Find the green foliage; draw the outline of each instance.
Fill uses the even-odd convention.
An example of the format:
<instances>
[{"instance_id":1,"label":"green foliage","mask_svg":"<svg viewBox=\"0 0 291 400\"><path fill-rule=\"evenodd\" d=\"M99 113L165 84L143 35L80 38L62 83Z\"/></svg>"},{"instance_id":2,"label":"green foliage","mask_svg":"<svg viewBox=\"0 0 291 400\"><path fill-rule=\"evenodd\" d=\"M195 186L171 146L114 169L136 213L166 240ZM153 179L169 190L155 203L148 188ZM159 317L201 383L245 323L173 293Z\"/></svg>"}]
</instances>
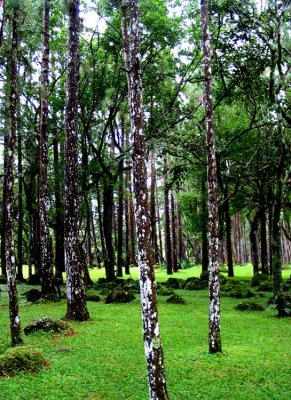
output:
<instances>
[{"instance_id":1,"label":"green foliage","mask_svg":"<svg viewBox=\"0 0 291 400\"><path fill-rule=\"evenodd\" d=\"M29 346L21 346L6 350L4 354L0 356L0 376L14 376L15 373L23 371L26 372L36 372L40 370L44 366L48 364L45 359L42 351L36 348Z\"/></svg>"},{"instance_id":2,"label":"green foliage","mask_svg":"<svg viewBox=\"0 0 291 400\"><path fill-rule=\"evenodd\" d=\"M258 303L254 302L244 302L235 306L235 309L241 311L265 311L265 307L262 305Z\"/></svg>"}]
</instances>

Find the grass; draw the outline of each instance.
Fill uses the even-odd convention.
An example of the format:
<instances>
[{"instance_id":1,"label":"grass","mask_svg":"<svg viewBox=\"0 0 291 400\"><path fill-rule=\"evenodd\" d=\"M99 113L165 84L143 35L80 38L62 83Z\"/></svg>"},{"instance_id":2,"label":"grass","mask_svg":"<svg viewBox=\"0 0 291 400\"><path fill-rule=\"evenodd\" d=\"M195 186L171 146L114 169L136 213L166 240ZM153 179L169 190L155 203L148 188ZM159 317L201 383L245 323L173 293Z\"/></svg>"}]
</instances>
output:
<instances>
[{"instance_id":1,"label":"grass","mask_svg":"<svg viewBox=\"0 0 291 400\"><path fill-rule=\"evenodd\" d=\"M171 400L215 399L249 400L290 400L290 350L288 346L290 335L290 321L286 319L276 319L274 310L270 309L264 312L240 312L233 309L241 300L222 297L222 337L223 353L218 355L209 355L207 351L208 311L208 291L177 291L187 301L187 305L170 305L166 303L167 297L159 297L159 313L167 376L168 387ZM87 302L92 320L82 323L71 323L76 334L69 336L63 334L55 335L39 333L25 337L25 344L41 349L51 365L35 374L21 373L12 378L0 378L0 388L1 398L7 400L78 400L82 399L95 400L148 400L148 392L141 330L140 301L138 294L132 303L120 305ZM66 302L30 304L20 297L20 314L23 327L40 317L48 316L60 319L65 314ZM10 342L6 287L1 284L2 294L0 301L0 354L4 353ZM190 276L199 276L200 268L196 267L181 271L174 276L185 279ZM251 278L251 267L235 267L235 274L241 279ZM156 270L157 281L167 280L166 271ZM93 269L90 273L94 281L103 275L103 271ZM259 297L255 300L266 305L267 297ZM138 272L133 268L132 277L137 278ZM27 286L22 285L18 288L23 291L27 290ZM284 273L286 279L291 273L287 269Z\"/></svg>"}]
</instances>

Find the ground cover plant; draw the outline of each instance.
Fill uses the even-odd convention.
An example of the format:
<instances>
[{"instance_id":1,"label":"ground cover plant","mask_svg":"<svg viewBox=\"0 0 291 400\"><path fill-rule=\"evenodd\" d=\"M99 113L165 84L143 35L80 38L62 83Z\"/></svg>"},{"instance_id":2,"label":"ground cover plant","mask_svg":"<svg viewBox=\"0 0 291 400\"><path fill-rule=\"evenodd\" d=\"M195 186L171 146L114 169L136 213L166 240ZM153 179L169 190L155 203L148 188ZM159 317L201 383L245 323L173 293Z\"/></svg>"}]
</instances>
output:
<instances>
[{"instance_id":1,"label":"ground cover plant","mask_svg":"<svg viewBox=\"0 0 291 400\"><path fill-rule=\"evenodd\" d=\"M167 304L168 296L159 296L159 311L170 398L174 400L211 399L241 399L245 400L270 399L289 399L290 355L288 344L290 333L290 320L275 317L276 311L272 307L260 313L249 311L242 312L235 310L235 306L241 303L241 299L221 297L223 354L209 356L207 343L208 327L208 294L207 289L189 291L175 288L175 293L183 297L187 304ZM48 400L77 400L81 399L108 400L130 399L135 400L146 400L148 394L141 329L139 295L135 293L135 300L126 304L105 304L106 295L100 295L101 302L87 302L91 318L88 322L70 322L72 330L58 334L37 332L23 338L26 345L41 350L50 366L35 373L19 372L12 378L0 378L1 397L7 400L43 399ZM24 296L20 296L20 309L22 328L41 317L63 318L66 301L29 303ZM0 340L0 354L2 355L10 344L6 285L1 285L0 312L1 335ZM235 267L235 273L240 279L250 283L251 267ZM178 271L175 277L183 279L193 276L199 276L199 267ZM255 301L265 306L273 293L256 291ZM156 270L158 282L165 282L168 278L165 271ZM102 271L94 269L91 274L94 281L102 276ZM20 292L25 292L29 287L25 285L19 285ZM136 280L138 272L135 268L131 276ZM290 270L284 270L285 279L289 277Z\"/></svg>"}]
</instances>

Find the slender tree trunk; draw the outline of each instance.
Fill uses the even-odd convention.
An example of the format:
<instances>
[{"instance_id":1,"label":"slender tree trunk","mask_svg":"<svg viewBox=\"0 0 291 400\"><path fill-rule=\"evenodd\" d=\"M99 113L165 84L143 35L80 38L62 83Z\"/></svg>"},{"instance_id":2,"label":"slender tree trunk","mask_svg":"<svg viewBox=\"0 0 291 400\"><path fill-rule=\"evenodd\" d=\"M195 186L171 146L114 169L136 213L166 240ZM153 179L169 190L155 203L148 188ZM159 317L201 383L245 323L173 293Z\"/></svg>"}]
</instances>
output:
<instances>
[{"instance_id":1,"label":"slender tree trunk","mask_svg":"<svg viewBox=\"0 0 291 400\"><path fill-rule=\"evenodd\" d=\"M254 217L253 221L250 221L251 228L250 233L250 239L251 253L253 268L253 273L254 275L258 273L259 273L259 259L257 241L257 234L259 219L259 212L257 212Z\"/></svg>"},{"instance_id":2,"label":"slender tree trunk","mask_svg":"<svg viewBox=\"0 0 291 400\"><path fill-rule=\"evenodd\" d=\"M164 400L168 399L162 349L158 319L156 289L150 238L150 223L148 205L147 178L145 158L145 147L143 131L142 94L141 80L140 49L139 20L139 2L136 0L129 0L130 14L130 59L128 52L125 51L126 65L130 62L130 68L127 72L128 85L129 89L129 106L131 125L131 131L133 142L133 168L135 200L136 200L135 208L137 228L138 254L138 262L140 273L140 280L144 343L148 374L150 399L155 400ZM126 0L122 0L122 17L126 19Z\"/></svg>"},{"instance_id":3,"label":"slender tree trunk","mask_svg":"<svg viewBox=\"0 0 291 400\"><path fill-rule=\"evenodd\" d=\"M123 232L124 210L124 175L123 170L124 164L123 157L119 164L120 175L119 177L118 200L118 209L117 224L118 232L117 237L118 235L117 246L117 276L120 277L123 275L122 268L124 264L123 253ZM124 129L124 123L122 123L121 130L121 148L124 149L124 138L125 134Z\"/></svg>"},{"instance_id":4,"label":"slender tree trunk","mask_svg":"<svg viewBox=\"0 0 291 400\"><path fill-rule=\"evenodd\" d=\"M205 93L204 98L206 118L206 134L207 156L207 170L208 192L208 215L209 221L208 225L209 245L209 296L210 300L209 315L209 349L210 353L221 352L220 319L220 296L219 273L218 246L219 248L218 237L218 212L217 189L217 169L215 149L213 110L211 96L212 89L211 60L210 35L209 31L208 10L208 1L201 0L202 36L203 50L204 70Z\"/></svg>"},{"instance_id":5,"label":"slender tree trunk","mask_svg":"<svg viewBox=\"0 0 291 400\"><path fill-rule=\"evenodd\" d=\"M137 265L136 256L135 235L136 237L135 230L135 221L134 210L132 193L131 172L132 171L129 171L128 176L128 184L129 200L128 198L129 206L129 244L130 264L131 266L135 266Z\"/></svg>"},{"instance_id":6,"label":"slender tree trunk","mask_svg":"<svg viewBox=\"0 0 291 400\"><path fill-rule=\"evenodd\" d=\"M202 231L202 272L204 272L208 271L209 264L208 245L208 239L207 218L207 213L206 192L206 183L204 177L202 177L202 185L201 189L202 199L202 208L201 206L203 218Z\"/></svg>"},{"instance_id":7,"label":"slender tree trunk","mask_svg":"<svg viewBox=\"0 0 291 400\"><path fill-rule=\"evenodd\" d=\"M49 73L49 32L50 10L50 0L45 0L43 7L42 38L42 54L41 87L40 123L39 146L39 196L38 203L39 225L40 259L40 268L42 279L42 293L44 296L57 295L55 287L52 267L52 263L50 239L49 229L48 210L49 201L48 196L48 135L47 131L48 125L48 95Z\"/></svg>"},{"instance_id":8,"label":"slender tree trunk","mask_svg":"<svg viewBox=\"0 0 291 400\"><path fill-rule=\"evenodd\" d=\"M160 211L159 200L157 196L157 218L158 228L159 246L159 256L160 262L164 262L163 249L162 233L161 228L161 224Z\"/></svg>"},{"instance_id":9,"label":"slender tree trunk","mask_svg":"<svg viewBox=\"0 0 291 400\"><path fill-rule=\"evenodd\" d=\"M261 257L261 268L262 274L268 274L268 262L267 247L267 243L266 222L266 212L265 207L264 207L261 202L260 211L260 227Z\"/></svg>"},{"instance_id":10,"label":"slender tree trunk","mask_svg":"<svg viewBox=\"0 0 291 400\"><path fill-rule=\"evenodd\" d=\"M171 190L170 198L171 200L171 221L172 231L171 229L172 234L171 241L172 245L171 250L172 268L173 272L177 272L178 271L177 254L177 244L176 229L177 225L176 218L175 203L173 191Z\"/></svg>"},{"instance_id":11,"label":"slender tree trunk","mask_svg":"<svg viewBox=\"0 0 291 400\"><path fill-rule=\"evenodd\" d=\"M151 239L153 248L154 260L154 264L158 264L159 262L159 252L157 240L156 218L156 199L155 195L156 191L156 174L155 157L155 153L153 149L151 152L151 179L150 194L151 192L150 199L150 206L151 228Z\"/></svg>"},{"instance_id":12,"label":"slender tree trunk","mask_svg":"<svg viewBox=\"0 0 291 400\"><path fill-rule=\"evenodd\" d=\"M231 230L231 223L230 210L228 197L228 193L227 186L225 186L224 193L224 203L225 221L226 241L227 254L228 268L228 276L230 277L234 277L233 259L232 255L232 251Z\"/></svg>"},{"instance_id":13,"label":"slender tree trunk","mask_svg":"<svg viewBox=\"0 0 291 400\"><path fill-rule=\"evenodd\" d=\"M60 170L59 153L59 148L58 139L56 135L53 140L54 166L54 175L55 205L56 210L55 225L55 259L56 275L60 283L63 283L63 277L62 273L65 272L64 244L64 211L62 199L61 186L60 178L61 178Z\"/></svg>"},{"instance_id":14,"label":"slender tree trunk","mask_svg":"<svg viewBox=\"0 0 291 400\"><path fill-rule=\"evenodd\" d=\"M167 274L171 275L173 273L172 266L172 258L171 245L172 247L171 238L170 222L169 197L169 191L167 179L167 168L168 168L166 155L164 158L164 211L165 227L165 231L164 235L165 239L165 254L166 264Z\"/></svg>"},{"instance_id":15,"label":"slender tree trunk","mask_svg":"<svg viewBox=\"0 0 291 400\"><path fill-rule=\"evenodd\" d=\"M185 248L183 238L182 219L181 208L179 202L177 204L177 227L178 245L178 256L179 262L180 262L186 258L185 252Z\"/></svg>"},{"instance_id":16,"label":"slender tree trunk","mask_svg":"<svg viewBox=\"0 0 291 400\"><path fill-rule=\"evenodd\" d=\"M79 218L78 195L78 141L77 124L78 102L78 86L79 64L79 28L80 24L79 11L79 0L68 0L69 29L68 48L67 92L66 97L65 130L65 194L64 198L65 220L65 250L67 301L67 312L65 318L83 321L89 319L89 315L86 305L84 291L81 279L81 266L79 246L79 233L78 224Z\"/></svg>"},{"instance_id":17,"label":"slender tree trunk","mask_svg":"<svg viewBox=\"0 0 291 400\"><path fill-rule=\"evenodd\" d=\"M23 192L22 159L22 137L20 133L18 133L18 234L17 232L18 240L18 248L17 246L18 254L17 276L17 280L23 281L23 224Z\"/></svg>"},{"instance_id":18,"label":"slender tree trunk","mask_svg":"<svg viewBox=\"0 0 291 400\"><path fill-rule=\"evenodd\" d=\"M115 278L114 266L115 264L115 253L113 243L113 191L114 183L110 181L108 177L104 177L103 206L103 229L105 245L106 252L105 263L106 279L109 281L113 281Z\"/></svg>"},{"instance_id":19,"label":"slender tree trunk","mask_svg":"<svg viewBox=\"0 0 291 400\"><path fill-rule=\"evenodd\" d=\"M4 0L0 0L0 47L1 47L3 40L3 33L4 17L4 6L5 2Z\"/></svg>"},{"instance_id":20,"label":"slender tree trunk","mask_svg":"<svg viewBox=\"0 0 291 400\"><path fill-rule=\"evenodd\" d=\"M5 237L6 231L6 214L3 210L2 215L1 236L1 267L2 273L5 277L7 273L6 266L6 250L5 252L6 247L5 245L6 241ZM9 135L9 128L5 123L4 144L4 172L7 170L8 157ZM7 178L6 174L4 173L3 186L2 205L4 211L6 208L6 196ZM9 73L8 71L7 74Z\"/></svg>"},{"instance_id":21,"label":"slender tree trunk","mask_svg":"<svg viewBox=\"0 0 291 400\"><path fill-rule=\"evenodd\" d=\"M105 266L106 256L106 251L104 234L103 225L103 219L100 194L100 189L98 183L96 186L97 208L98 210L99 230L101 244L102 256L104 264Z\"/></svg>"},{"instance_id":22,"label":"slender tree trunk","mask_svg":"<svg viewBox=\"0 0 291 400\"><path fill-rule=\"evenodd\" d=\"M5 173L6 179L6 201L4 210L5 216L5 251L6 257L7 279L9 302L10 326L12 346L22 343L20 322L18 305L16 281L15 251L14 247L13 228L14 187L14 174L13 169L16 143L17 125L18 92L17 85L18 81L17 72L17 57L19 42L19 6L15 4L13 13L12 32L12 47L10 65L10 108L9 112L10 120L10 127L8 140L7 161Z\"/></svg>"}]
</instances>

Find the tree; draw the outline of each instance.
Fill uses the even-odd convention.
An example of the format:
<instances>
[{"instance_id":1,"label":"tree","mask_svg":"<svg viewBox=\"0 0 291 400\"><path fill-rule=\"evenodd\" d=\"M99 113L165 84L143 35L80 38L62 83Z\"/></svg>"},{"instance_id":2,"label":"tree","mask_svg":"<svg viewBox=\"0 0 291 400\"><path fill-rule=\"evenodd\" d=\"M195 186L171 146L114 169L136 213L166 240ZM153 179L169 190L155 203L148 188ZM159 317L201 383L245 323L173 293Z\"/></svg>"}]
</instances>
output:
<instances>
[{"instance_id":1,"label":"tree","mask_svg":"<svg viewBox=\"0 0 291 400\"><path fill-rule=\"evenodd\" d=\"M137 229L138 255L138 262L140 277L143 329L144 342L149 384L150 399L168 399L162 348L158 318L156 289L153 262L153 257L150 238L150 223L148 205L147 177L145 159L145 147L143 129L142 94L141 73L140 33L139 26L139 4L138 0L129 0L129 13L130 23L129 40L130 46L128 50L125 50L125 63L126 67L130 66L127 72L129 103L129 110L131 126L131 132L133 143L133 169L135 204L135 210ZM126 0L122 0L122 16L123 38L126 39Z\"/></svg>"},{"instance_id":2,"label":"tree","mask_svg":"<svg viewBox=\"0 0 291 400\"><path fill-rule=\"evenodd\" d=\"M68 49L67 91L66 96L65 121L65 187L64 198L65 220L65 256L67 299L67 312L65 318L84 321L89 319L89 315L86 305L84 291L81 280L81 266L78 222L78 137L77 124L78 102L79 51L79 29L80 25L79 10L79 0L68 0L67 4L68 8L69 24Z\"/></svg>"},{"instance_id":3,"label":"tree","mask_svg":"<svg viewBox=\"0 0 291 400\"><path fill-rule=\"evenodd\" d=\"M41 90L40 121L39 148L39 187L38 202L39 224L40 263L40 269L42 277L42 292L44 296L56 295L52 266L51 243L49 231L48 210L48 153L48 136L47 132L48 124L48 95L49 73L49 29L50 7L50 0L45 0L43 6L42 44L43 45L42 52Z\"/></svg>"},{"instance_id":4,"label":"tree","mask_svg":"<svg viewBox=\"0 0 291 400\"><path fill-rule=\"evenodd\" d=\"M6 198L4 210L5 218L5 248L7 275L7 281L9 300L10 328L12 345L16 345L22 343L20 322L18 306L16 279L15 252L14 245L13 215L14 199L14 175L13 168L17 135L17 120L18 98L18 91L17 87L18 79L17 65L19 40L19 18L20 10L17 3L13 9L12 34L12 44L10 66L10 107L9 111L10 123L10 128L7 143L8 147L7 154L7 158L5 174L5 188Z\"/></svg>"},{"instance_id":5,"label":"tree","mask_svg":"<svg viewBox=\"0 0 291 400\"><path fill-rule=\"evenodd\" d=\"M213 109L211 97L212 84L211 65L211 55L208 10L208 1L201 0L202 37L204 68L204 81L205 89L204 100L206 119L206 137L207 159L208 204L208 218L209 254L209 297L210 301L209 308L209 349L210 353L214 353L221 352L220 321L220 296L219 273L218 242L218 211L217 188L217 170L215 148L214 130Z\"/></svg>"}]
</instances>

